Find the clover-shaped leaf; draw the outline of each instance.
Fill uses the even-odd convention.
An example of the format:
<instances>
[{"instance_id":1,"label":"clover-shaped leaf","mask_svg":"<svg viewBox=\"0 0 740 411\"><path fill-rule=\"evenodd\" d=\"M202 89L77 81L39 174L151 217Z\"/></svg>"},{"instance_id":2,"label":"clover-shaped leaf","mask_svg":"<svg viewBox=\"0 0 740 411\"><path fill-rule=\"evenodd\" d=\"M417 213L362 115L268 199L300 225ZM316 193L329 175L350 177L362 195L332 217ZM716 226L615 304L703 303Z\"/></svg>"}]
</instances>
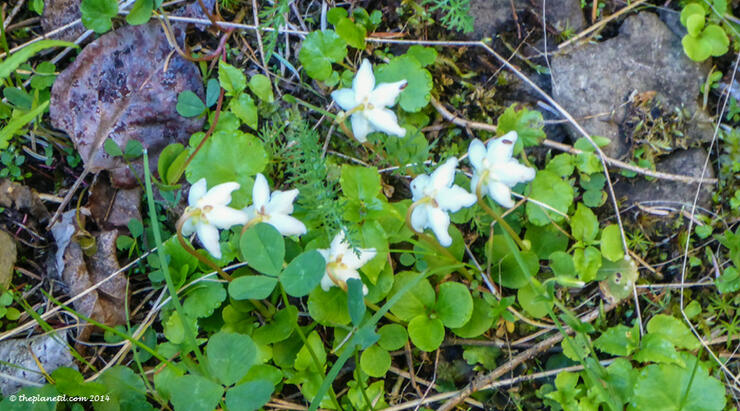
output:
<instances>
[{"instance_id":1,"label":"clover-shaped leaf","mask_svg":"<svg viewBox=\"0 0 740 411\"><path fill-rule=\"evenodd\" d=\"M317 80L322 81L329 79L333 72L332 63L341 61L347 55L347 43L337 33L332 30L325 30L310 32L303 43L299 55L299 59L307 73L311 77Z\"/></svg>"}]
</instances>

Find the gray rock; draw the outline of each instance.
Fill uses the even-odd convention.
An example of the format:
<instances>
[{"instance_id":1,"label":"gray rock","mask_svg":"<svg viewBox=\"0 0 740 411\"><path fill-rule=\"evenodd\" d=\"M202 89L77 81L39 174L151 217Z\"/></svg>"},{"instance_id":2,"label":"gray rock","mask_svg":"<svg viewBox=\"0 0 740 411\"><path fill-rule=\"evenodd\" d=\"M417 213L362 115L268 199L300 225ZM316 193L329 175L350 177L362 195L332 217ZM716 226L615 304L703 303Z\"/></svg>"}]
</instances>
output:
<instances>
[{"instance_id":1,"label":"gray rock","mask_svg":"<svg viewBox=\"0 0 740 411\"><path fill-rule=\"evenodd\" d=\"M47 334L36 336L30 338L12 339L0 342L0 358L3 362L0 366L0 390L3 396L7 396L16 392L26 386L38 386L46 383L44 375L39 368L35 358L42 364L44 371L50 374L59 367L66 367L77 368L65 342L66 336L66 330L56 334Z\"/></svg>"},{"instance_id":2,"label":"gray rock","mask_svg":"<svg viewBox=\"0 0 740 411\"><path fill-rule=\"evenodd\" d=\"M4 231L0 230L0 294L7 289L11 281L17 256L17 248L13 237Z\"/></svg>"},{"instance_id":3,"label":"gray rock","mask_svg":"<svg viewBox=\"0 0 740 411\"><path fill-rule=\"evenodd\" d=\"M664 205L679 208L683 205L688 207L692 205L697 188L697 184L686 184L681 182L663 181L648 181L643 178L636 178L617 183L614 188L617 198L625 199L627 204L643 203L648 206ZM658 171L675 174L700 177L707 155L706 151L702 147L674 152L667 156L655 166ZM712 199L712 185L703 184L699 196L697 205L706 208L710 208ZM707 168L704 178L714 178L714 173L710 164Z\"/></svg>"},{"instance_id":4,"label":"gray rock","mask_svg":"<svg viewBox=\"0 0 740 411\"><path fill-rule=\"evenodd\" d=\"M699 88L705 79L706 69L685 56L680 41L654 13L644 12L625 19L618 36L598 44L589 44L552 58L553 97L577 119L601 113L612 113L605 116L583 120L579 123L591 134L609 138L613 142L605 147L605 152L612 157L620 157L627 153L628 147L626 139L620 132L620 127L626 116L625 104L633 92L656 91L657 99L663 103L665 108L682 107L693 115L686 133L690 141L710 139L712 130L711 122L706 114L701 111L697 103ZM570 133L577 138L575 130Z\"/></svg>"},{"instance_id":5,"label":"gray rock","mask_svg":"<svg viewBox=\"0 0 740 411\"><path fill-rule=\"evenodd\" d=\"M470 38L480 39L486 37L493 37L501 31L506 29L508 25L513 24L514 20L514 10L518 13L523 13L525 4L519 0L470 0L470 15L474 17L474 30ZM515 6L512 10L512 4Z\"/></svg>"},{"instance_id":6,"label":"gray rock","mask_svg":"<svg viewBox=\"0 0 740 411\"><path fill-rule=\"evenodd\" d=\"M562 32L568 29L577 32L586 27L586 22L579 0L533 0L532 2L534 5L531 9L536 15L541 16L542 12L543 1L545 2L545 15L548 26L555 28L558 32Z\"/></svg>"}]
</instances>

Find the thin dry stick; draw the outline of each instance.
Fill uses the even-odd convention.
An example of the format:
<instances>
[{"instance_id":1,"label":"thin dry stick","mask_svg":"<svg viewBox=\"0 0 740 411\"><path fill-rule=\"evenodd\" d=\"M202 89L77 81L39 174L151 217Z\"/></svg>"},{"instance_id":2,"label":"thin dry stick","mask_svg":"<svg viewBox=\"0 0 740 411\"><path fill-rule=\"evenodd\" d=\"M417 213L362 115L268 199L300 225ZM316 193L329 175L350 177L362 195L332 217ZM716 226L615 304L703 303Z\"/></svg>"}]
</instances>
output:
<instances>
[{"instance_id":1,"label":"thin dry stick","mask_svg":"<svg viewBox=\"0 0 740 411\"><path fill-rule=\"evenodd\" d=\"M609 165L627 170L643 175L663 180L680 182L688 184L694 184L700 182L711 184L717 183L719 179L713 178L706 178L696 177L666 173L643 168L606 156L605 160ZM443 104L432 97L431 103L443 118L458 126L465 127L493 132L498 128L494 125L468 120L458 116L449 111ZM584 152L569 145L546 139L541 143L548 147L561 151L576 155Z\"/></svg>"},{"instance_id":2,"label":"thin dry stick","mask_svg":"<svg viewBox=\"0 0 740 411\"><path fill-rule=\"evenodd\" d=\"M391 366L389 370L390 371L395 374L406 379L411 379L414 375L405 371L394 366ZM438 384L416 377L416 381L420 383L429 387L433 387L434 389L438 389ZM466 398L465 402L476 407L484 408L484 405L480 402L474 399L470 398ZM409 408L413 407L415 405L410 405Z\"/></svg>"},{"instance_id":3,"label":"thin dry stick","mask_svg":"<svg viewBox=\"0 0 740 411\"><path fill-rule=\"evenodd\" d=\"M449 411L466 398L478 391L486 389L503 375L510 372L523 363L558 343L565 338L565 334L558 333L540 342L528 349L524 351L486 375L481 376L475 379L442 405L438 410L441 411ZM580 318L584 322L590 322L594 320L599 316L601 311L598 308ZM603 306L603 313L611 311L621 303L619 302ZM565 328L567 335L574 331L569 327Z\"/></svg>"}]
</instances>

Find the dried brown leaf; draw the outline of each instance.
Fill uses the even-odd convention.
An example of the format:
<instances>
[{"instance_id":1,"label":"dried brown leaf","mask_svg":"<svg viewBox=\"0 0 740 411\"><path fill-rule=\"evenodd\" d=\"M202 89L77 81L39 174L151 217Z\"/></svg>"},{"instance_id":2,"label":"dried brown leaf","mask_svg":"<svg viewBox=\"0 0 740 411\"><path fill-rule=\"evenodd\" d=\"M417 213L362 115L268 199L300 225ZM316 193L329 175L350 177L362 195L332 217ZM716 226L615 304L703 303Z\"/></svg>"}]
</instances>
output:
<instances>
[{"instance_id":1,"label":"dried brown leaf","mask_svg":"<svg viewBox=\"0 0 740 411\"><path fill-rule=\"evenodd\" d=\"M48 33L81 18L80 5L82 0L46 0L41 18L41 25L45 33ZM51 36L52 38L70 41L74 40L86 30L80 20L77 23Z\"/></svg>"},{"instance_id":2,"label":"dried brown leaf","mask_svg":"<svg viewBox=\"0 0 740 411\"><path fill-rule=\"evenodd\" d=\"M106 229L126 227L131 219L142 220L140 209L142 191L140 187L136 187L129 189L117 189L112 187L107 178L102 178L99 176L93 183L90 189L90 196L88 200L88 207L96 224L100 227Z\"/></svg>"}]
</instances>

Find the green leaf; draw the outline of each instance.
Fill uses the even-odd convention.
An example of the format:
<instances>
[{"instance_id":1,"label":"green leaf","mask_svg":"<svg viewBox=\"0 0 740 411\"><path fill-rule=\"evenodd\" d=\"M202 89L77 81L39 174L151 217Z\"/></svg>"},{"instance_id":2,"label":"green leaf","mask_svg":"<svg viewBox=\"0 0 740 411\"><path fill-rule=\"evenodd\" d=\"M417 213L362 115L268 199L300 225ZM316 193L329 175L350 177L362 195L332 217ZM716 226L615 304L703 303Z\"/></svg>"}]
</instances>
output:
<instances>
[{"instance_id":1,"label":"green leaf","mask_svg":"<svg viewBox=\"0 0 740 411\"><path fill-rule=\"evenodd\" d=\"M475 365L479 363L485 368L489 370L496 368L496 358L501 354L501 350L497 347L493 346L469 346L464 348L463 355L463 359L470 365Z\"/></svg>"},{"instance_id":2,"label":"green leaf","mask_svg":"<svg viewBox=\"0 0 740 411\"><path fill-rule=\"evenodd\" d=\"M235 383L245 376L251 366L255 364L257 360L257 347L250 337L246 335L235 333L221 331L209 337L206 351L209 368L212 374L224 385L228 386Z\"/></svg>"},{"instance_id":3,"label":"green leaf","mask_svg":"<svg viewBox=\"0 0 740 411\"><path fill-rule=\"evenodd\" d=\"M391 364L391 357L387 351L377 345L373 345L363 351L360 357L360 364L363 372L374 378L380 378L384 376L389 369Z\"/></svg>"},{"instance_id":4,"label":"green leaf","mask_svg":"<svg viewBox=\"0 0 740 411\"><path fill-rule=\"evenodd\" d=\"M259 223L247 229L241 237L240 242L240 249L247 263L253 268L261 273L273 276L278 276L282 270L283 261L285 254L285 242L281 234L272 225L264 223Z\"/></svg>"},{"instance_id":5,"label":"green leaf","mask_svg":"<svg viewBox=\"0 0 740 411\"><path fill-rule=\"evenodd\" d=\"M411 341L415 346L423 351L429 352L437 349L443 341L445 333L443 323L438 318L430 318L425 315L420 315L412 318L408 325L408 331Z\"/></svg>"},{"instance_id":6,"label":"green leaf","mask_svg":"<svg viewBox=\"0 0 740 411\"><path fill-rule=\"evenodd\" d=\"M447 328L457 328L461 327L470 320L473 310L473 300L467 287L461 283L453 282L445 282L439 286L439 291L435 308L438 317Z\"/></svg>"},{"instance_id":7,"label":"green leaf","mask_svg":"<svg viewBox=\"0 0 740 411\"><path fill-rule=\"evenodd\" d=\"M689 58L693 60L698 62L702 62L709 58L711 54L711 49L706 44L702 42L700 38L687 35L682 38L682 44L684 51Z\"/></svg>"},{"instance_id":8,"label":"green leaf","mask_svg":"<svg viewBox=\"0 0 740 411\"><path fill-rule=\"evenodd\" d=\"M731 293L737 291L740 287L740 273L734 266L730 266L726 268L721 276L714 281L720 293Z\"/></svg>"},{"instance_id":9,"label":"green leaf","mask_svg":"<svg viewBox=\"0 0 740 411\"><path fill-rule=\"evenodd\" d=\"M138 140L132 139L127 142L125 146L123 156L128 160L132 160L139 157L143 154L143 145Z\"/></svg>"},{"instance_id":10,"label":"green leaf","mask_svg":"<svg viewBox=\"0 0 740 411\"><path fill-rule=\"evenodd\" d=\"M55 383L57 390L61 393L73 396L81 396L98 395L106 393L106 389L103 384L96 382L85 382L81 373L74 369L66 367L60 367L52 372L51 376Z\"/></svg>"},{"instance_id":11,"label":"green leaf","mask_svg":"<svg viewBox=\"0 0 740 411\"><path fill-rule=\"evenodd\" d=\"M500 283L504 287L517 289L528 285L529 281L526 274L519 265L507 246L505 240L504 235L493 235L488 244L493 243L493 247L490 254L491 268L491 275L494 282ZM532 276L539 271L540 264L537 255L530 251L523 251L519 253Z\"/></svg>"},{"instance_id":12,"label":"green leaf","mask_svg":"<svg viewBox=\"0 0 740 411\"><path fill-rule=\"evenodd\" d=\"M602 260L602 265L597 274L597 279L600 280L599 286L607 301L611 302L615 302L628 297L632 295L634 283L637 281L639 274L636 265L632 259L623 259L616 262L611 262L607 260Z\"/></svg>"},{"instance_id":13,"label":"green leaf","mask_svg":"<svg viewBox=\"0 0 740 411\"><path fill-rule=\"evenodd\" d=\"M323 291L320 287L316 287L309 295L308 300L308 307L310 316L318 323L324 325L330 325L334 326L348 324L351 319L348 310L347 295L344 291L337 287L332 287L327 291Z\"/></svg>"},{"instance_id":14,"label":"green leaf","mask_svg":"<svg viewBox=\"0 0 740 411\"><path fill-rule=\"evenodd\" d=\"M17 117L13 117L0 131L0 150L3 150L8 147L10 140L16 132L30 122L37 116L43 113L49 105L49 101L48 100L43 103L34 109Z\"/></svg>"},{"instance_id":15,"label":"green leaf","mask_svg":"<svg viewBox=\"0 0 740 411\"><path fill-rule=\"evenodd\" d=\"M95 403L96 410L106 411L107 410L132 409L145 411L154 409L146 400L147 389L142 379L129 368L124 366L117 365L104 372L97 381L105 385L107 390L105 394L109 394L111 398L110 402Z\"/></svg>"},{"instance_id":16,"label":"green leaf","mask_svg":"<svg viewBox=\"0 0 740 411\"><path fill-rule=\"evenodd\" d=\"M0 409L7 411L53 411L57 410L57 396L60 394L54 385L48 384L38 387L26 387L22 389L15 394L16 397L11 400L10 397L5 397L0 403ZM24 394L27 398L46 397L50 401L37 401L33 402L17 401L16 398Z\"/></svg>"},{"instance_id":17,"label":"green leaf","mask_svg":"<svg viewBox=\"0 0 740 411\"><path fill-rule=\"evenodd\" d=\"M725 408L725 388L720 381L710 376L708 372L695 357L687 353L682 353L683 362L687 365L683 367L671 364L656 364L645 367L640 373L634 387L634 392L631 403L633 408L640 410L663 411L688 410L695 411L719 411Z\"/></svg>"},{"instance_id":18,"label":"green leaf","mask_svg":"<svg viewBox=\"0 0 740 411\"><path fill-rule=\"evenodd\" d=\"M373 167L368 167L346 165L342 165L340 181L343 193L347 198L356 199L362 201L370 201L376 198L380 192L381 188L381 180L377 168Z\"/></svg>"},{"instance_id":19,"label":"green leaf","mask_svg":"<svg viewBox=\"0 0 740 411\"><path fill-rule=\"evenodd\" d=\"M195 117L201 115L205 111L206 107L202 100L191 90L185 90L178 95L178 99L176 109L179 114L184 117Z\"/></svg>"},{"instance_id":20,"label":"green leaf","mask_svg":"<svg viewBox=\"0 0 740 411\"><path fill-rule=\"evenodd\" d=\"M620 324L606 330L601 336L594 341L594 346L605 353L618 356L629 356L639 345L639 331L636 327L630 328Z\"/></svg>"},{"instance_id":21,"label":"green leaf","mask_svg":"<svg viewBox=\"0 0 740 411\"><path fill-rule=\"evenodd\" d=\"M542 260L550 258L551 254L557 251L565 251L568 246L569 241L568 237L552 224L542 226L538 226L527 224L524 239L530 242L531 246L531 251L535 253Z\"/></svg>"},{"instance_id":22,"label":"green leaf","mask_svg":"<svg viewBox=\"0 0 740 411\"><path fill-rule=\"evenodd\" d=\"M624 258L624 252L621 234L621 232L618 225L612 224L603 229L601 237L601 252L604 257L612 262L616 262Z\"/></svg>"},{"instance_id":23,"label":"green leaf","mask_svg":"<svg viewBox=\"0 0 740 411\"><path fill-rule=\"evenodd\" d=\"M183 145L179 143L174 143L165 147L160 154L158 160L157 171L161 180L166 184L170 184L175 183L168 179L168 173L171 168L176 165L178 157L180 157L183 152L187 153L185 150ZM183 163L178 163L177 168L181 167Z\"/></svg>"},{"instance_id":24,"label":"green leaf","mask_svg":"<svg viewBox=\"0 0 740 411\"><path fill-rule=\"evenodd\" d=\"M377 331L380 337L378 344L379 346L388 351L397 350L405 346L408 339L408 335L406 329L402 326L398 324L386 324Z\"/></svg>"},{"instance_id":25,"label":"green leaf","mask_svg":"<svg viewBox=\"0 0 740 411\"><path fill-rule=\"evenodd\" d=\"M357 327L362 322L366 309L363 293L363 284L361 280L353 278L347 280L348 292L348 309L353 325Z\"/></svg>"},{"instance_id":26,"label":"green leaf","mask_svg":"<svg viewBox=\"0 0 740 411\"><path fill-rule=\"evenodd\" d=\"M682 25L687 26L689 17L694 16L701 16L703 19L706 13L704 8L699 4L694 2L686 5L682 10L680 14L680 21Z\"/></svg>"},{"instance_id":27,"label":"green leaf","mask_svg":"<svg viewBox=\"0 0 740 411\"><path fill-rule=\"evenodd\" d=\"M547 315L551 310L554 302L545 295L539 293L531 286L533 285L529 284L517 290L517 300L525 311L535 318L541 318Z\"/></svg>"},{"instance_id":28,"label":"green leaf","mask_svg":"<svg viewBox=\"0 0 740 411\"><path fill-rule=\"evenodd\" d=\"M540 170L530 185L530 197L539 202L543 203L560 212L566 214L573 201L574 195L574 191L571 185L552 172L545 170ZM561 214L553 212L533 202L527 202L526 207L526 212L530 223L540 226L548 225L552 222L561 222L564 218Z\"/></svg>"},{"instance_id":29,"label":"green leaf","mask_svg":"<svg viewBox=\"0 0 740 411\"><path fill-rule=\"evenodd\" d=\"M323 372L323 368L326 363L326 359L327 355L322 342L321 338L317 332L313 331L310 335L307 336L307 341L298 352L294 365L295 369L299 371L307 370L311 370L315 372ZM310 346L318 361L321 366L321 369L317 369L314 358L308 350L307 345Z\"/></svg>"},{"instance_id":30,"label":"green leaf","mask_svg":"<svg viewBox=\"0 0 740 411\"><path fill-rule=\"evenodd\" d=\"M481 298L473 298L473 311L470 320L460 328L454 328L451 331L461 338L475 338L490 330L495 319L490 305Z\"/></svg>"},{"instance_id":31,"label":"green leaf","mask_svg":"<svg viewBox=\"0 0 740 411\"><path fill-rule=\"evenodd\" d=\"M329 10L326 15L327 20L330 24L335 25L343 18L345 18L349 15L346 9L339 7L334 7Z\"/></svg>"},{"instance_id":32,"label":"green leaf","mask_svg":"<svg viewBox=\"0 0 740 411\"><path fill-rule=\"evenodd\" d=\"M221 88L219 81L213 78L208 80L206 88L206 106L210 107L217 103Z\"/></svg>"},{"instance_id":33,"label":"green leaf","mask_svg":"<svg viewBox=\"0 0 740 411\"><path fill-rule=\"evenodd\" d=\"M195 318L200 318L207 317L213 314L215 310L219 307L226 297L226 291L221 283L209 281L203 281L191 287L183 304L183 310L186 315Z\"/></svg>"},{"instance_id":34,"label":"green leaf","mask_svg":"<svg viewBox=\"0 0 740 411\"><path fill-rule=\"evenodd\" d=\"M411 113L418 112L428 104L430 100L433 83L432 77L428 70L424 69L416 59L406 55L394 58L387 64L377 66L376 73L376 84L394 82L405 80L409 83L401 93L398 101L400 106L406 111Z\"/></svg>"},{"instance_id":35,"label":"green leaf","mask_svg":"<svg viewBox=\"0 0 740 411\"><path fill-rule=\"evenodd\" d=\"M331 75L333 71L332 64L343 60L347 53L347 45L345 41L332 30L325 30L321 31L314 31L308 34L305 39L299 52L299 60L310 77L316 80L323 81L328 79Z\"/></svg>"},{"instance_id":36,"label":"green leaf","mask_svg":"<svg viewBox=\"0 0 740 411\"><path fill-rule=\"evenodd\" d=\"M422 67L425 67L434 63L437 57L437 52L434 48L421 46L422 45L413 45L407 50L406 55L412 57L417 60Z\"/></svg>"},{"instance_id":37,"label":"green leaf","mask_svg":"<svg viewBox=\"0 0 740 411\"><path fill-rule=\"evenodd\" d=\"M112 157L116 157L124 155L123 154L123 152L116 142L113 139L109 138L104 141L104 149L107 154Z\"/></svg>"},{"instance_id":38,"label":"green leaf","mask_svg":"<svg viewBox=\"0 0 740 411\"><path fill-rule=\"evenodd\" d=\"M434 306L435 302L435 292L431 285L427 279L422 279L395 304L391 307L390 311L404 321L408 321L420 315L425 315L430 308ZM414 280L418 274L411 272L397 273L391 294L392 296L403 289L405 285Z\"/></svg>"},{"instance_id":39,"label":"green leaf","mask_svg":"<svg viewBox=\"0 0 740 411\"><path fill-rule=\"evenodd\" d=\"M253 182L252 176L263 171L268 161L267 155L259 139L250 134L247 134L237 131L216 131L205 143L188 167L186 173L188 181L192 184L202 178L206 178L209 188L225 182L236 182L240 184L240 189L232 193L232 201L230 207L240 209L247 205Z\"/></svg>"},{"instance_id":40,"label":"green leaf","mask_svg":"<svg viewBox=\"0 0 740 411\"><path fill-rule=\"evenodd\" d=\"M729 43L729 39L723 28L715 24L709 24L704 30L701 36L701 40L710 51L710 55L715 56L721 56L728 52Z\"/></svg>"},{"instance_id":41,"label":"green leaf","mask_svg":"<svg viewBox=\"0 0 740 411\"><path fill-rule=\"evenodd\" d=\"M256 380L243 383L229 389L226 393L226 405L228 409L235 410L253 411L259 409L269 402L271 395L274 390L274 386L271 381L263 380Z\"/></svg>"},{"instance_id":42,"label":"green leaf","mask_svg":"<svg viewBox=\"0 0 740 411\"><path fill-rule=\"evenodd\" d=\"M573 172L575 168L575 163L574 156L570 154L566 153L562 153L555 156L548 162L545 169L551 171L561 177L569 177Z\"/></svg>"},{"instance_id":43,"label":"green leaf","mask_svg":"<svg viewBox=\"0 0 740 411\"><path fill-rule=\"evenodd\" d=\"M528 147L537 145L545 138L544 125L544 120L541 113L535 110L529 110L525 108L517 110L517 105L515 104L508 107L498 119L497 131L497 135L501 136L511 131L516 131L518 135L517 147L515 153L520 151L521 145Z\"/></svg>"},{"instance_id":44,"label":"green leaf","mask_svg":"<svg viewBox=\"0 0 740 411\"><path fill-rule=\"evenodd\" d=\"M298 311L296 307L290 305L275 314L270 322L256 329L252 336L258 344L266 345L271 344L285 340L292 334L297 322Z\"/></svg>"},{"instance_id":45,"label":"green leaf","mask_svg":"<svg viewBox=\"0 0 740 411\"><path fill-rule=\"evenodd\" d=\"M249 83L249 87L252 92L256 96L261 100L270 103L274 102L274 97L271 83L268 77L264 75L260 74L255 74L250 78Z\"/></svg>"},{"instance_id":46,"label":"green leaf","mask_svg":"<svg viewBox=\"0 0 740 411\"><path fill-rule=\"evenodd\" d=\"M237 116L241 121L254 130L257 130L258 126L258 109L252 97L247 94L240 94L239 96L231 100L229 106L229 110Z\"/></svg>"},{"instance_id":47,"label":"green leaf","mask_svg":"<svg viewBox=\"0 0 740 411\"><path fill-rule=\"evenodd\" d=\"M304 253L293 259L290 263L280 275L280 280L287 294L293 297L302 297L309 294L320 282L325 273L326 261L318 251L312 250Z\"/></svg>"},{"instance_id":48,"label":"green leaf","mask_svg":"<svg viewBox=\"0 0 740 411\"><path fill-rule=\"evenodd\" d=\"M335 26L336 32L341 38L345 40L347 44L359 50L365 50L365 41L366 31L365 27L352 21L351 19L345 17L340 19Z\"/></svg>"},{"instance_id":49,"label":"green leaf","mask_svg":"<svg viewBox=\"0 0 740 411\"><path fill-rule=\"evenodd\" d=\"M22 64L31 58L35 54L43 50L54 47L71 47L78 48L79 46L74 43L60 40L42 40L26 46L12 54L0 63L0 82L2 82Z\"/></svg>"},{"instance_id":50,"label":"green leaf","mask_svg":"<svg viewBox=\"0 0 740 411\"><path fill-rule=\"evenodd\" d=\"M279 279L273 277L257 275L247 275L245 276L238 277L229 283L228 290L231 297L237 300L255 299L258 300L267 298L273 291Z\"/></svg>"},{"instance_id":51,"label":"green leaf","mask_svg":"<svg viewBox=\"0 0 740 411\"><path fill-rule=\"evenodd\" d=\"M218 76L221 87L225 89L228 94L234 96L242 92L246 87L246 78L242 71L235 67L219 59L219 67Z\"/></svg>"},{"instance_id":52,"label":"green leaf","mask_svg":"<svg viewBox=\"0 0 740 411\"><path fill-rule=\"evenodd\" d=\"M87 28L93 30L98 34L103 33L111 29L112 25L112 18L118 14L118 2L115 0L82 0L80 7L82 24Z\"/></svg>"},{"instance_id":53,"label":"green leaf","mask_svg":"<svg viewBox=\"0 0 740 411\"><path fill-rule=\"evenodd\" d=\"M599 268L602 266L602 262L601 253L594 247L590 246L585 248L579 248L574 251L573 260L576 271L580 280L585 282L589 282L596 279Z\"/></svg>"},{"instance_id":54,"label":"green leaf","mask_svg":"<svg viewBox=\"0 0 740 411\"><path fill-rule=\"evenodd\" d=\"M693 350L700 348L701 344L683 321L668 315L662 314L658 314L649 321L646 328L649 333L660 335L677 347Z\"/></svg>"},{"instance_id":55,"label":"green leaf","mask_svg":"<svg viewBox=\"0 0 740 411\"><path fill-rule=\"evenodd\" d=\"M24 111L27 111L31 109L33 105L33 97L28 93L26 91L16 87L5 87L3 90L3 94L12 105Z\"/></svg>"},{"instance_id":56,"label":"green leaf","mask_svg":"<svg viewBox=\"0 0 740 411\"><path fill-rule=\"evenodd\" d=\"M634 359L641 362L672 363L681 366L685 365L672 343L661 335L654 333L649 333L642 338L639 349L634 355Z\"/></svg>"},{"instance_id":57,"label":"green leaf","mask_svg":"<svg viewBox=\"0 0 740 411\"><path fill-rule=\"evenodd\" d=\"M705 16L697 14L691 14L686 20L686 27L689 35L693 37L698 37L701 33L704 28L705 22Z\"/></svg>"},{"instance_id":58,"label":"green leaf","mask_svg":"<svg viewBox=\"0 0 740 411\"><path fill-rule=\"evenodd\" d=\"M581 203L579 203L573 216L570 221L572 235L577 240L587 245L593 242L596 238L599 228L598 220L594 213L587 207Z\"/></svg>"},{"instance_id":59,"label":"green leaf","mask_svg":"<svg viewBox=\"0 0 740 411\"><path fill-rule=\"evenodd\" d=\"M152 14L153 6L153 0L136 0L129 13L126 17L127 24L136 25L140 25L148 22Z\"/></svg>"},{"instance_id":60,"label":"green leaf","mask_svg":"<svg viewBox=\"0 0 740 411\"><path fill-rule=\"evenodd\" d=\"M171 392L171 400L175 410L180 411L211 411L216 408L223 394L223 387L203 377L196 375L187 375L177 378L170 388Z\"/></svg>"}]
</instances>

